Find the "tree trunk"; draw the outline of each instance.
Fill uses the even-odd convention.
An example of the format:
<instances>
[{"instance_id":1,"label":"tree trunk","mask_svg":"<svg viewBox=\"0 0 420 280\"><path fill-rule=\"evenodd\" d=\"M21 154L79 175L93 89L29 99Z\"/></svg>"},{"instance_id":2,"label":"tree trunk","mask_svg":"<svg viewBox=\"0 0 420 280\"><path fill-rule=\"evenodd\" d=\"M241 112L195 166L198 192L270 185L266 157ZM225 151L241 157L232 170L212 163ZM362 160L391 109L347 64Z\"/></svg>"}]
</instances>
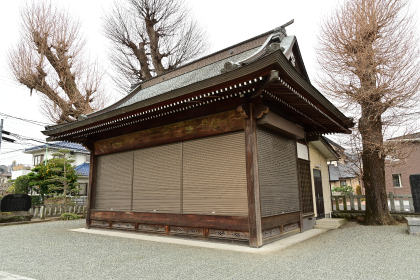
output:
<instances>
[{"instance_id":1,"label":"tree trunk","mask_svg":"<svg viewBox=\"0 0 420 280\"><path fill-rule=\"evenodd\" d=\"M366 201L365 224L370 225L385 225L394 224L395 222L389 211L385 183L385 160L381 150L383 140L382 129L382 122L380 117L374 117L376 112L362 108L362 116L359 122L359 126L362 137L363 149L362 155L363 169L363 180L365 189Z\"/></svg>"}]
</instances>

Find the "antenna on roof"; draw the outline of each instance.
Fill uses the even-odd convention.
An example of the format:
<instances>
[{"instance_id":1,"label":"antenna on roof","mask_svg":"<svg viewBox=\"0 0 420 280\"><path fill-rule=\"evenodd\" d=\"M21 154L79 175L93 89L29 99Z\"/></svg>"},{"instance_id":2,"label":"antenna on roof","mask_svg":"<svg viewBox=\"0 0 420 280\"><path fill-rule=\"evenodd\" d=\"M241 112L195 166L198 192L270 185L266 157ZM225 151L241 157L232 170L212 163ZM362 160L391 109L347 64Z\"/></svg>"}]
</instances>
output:
<instances>
[{"instance_id":1,"label":"antenna on roof","mask_svg":"<svg viewBox=\"0 0 420 280\"><path fill-rule=\"evenodd\" d=\"M293 19L288 22L280 26L280 28L284 28L294 23L294 19Z\"/></svg>"}]
</instances>

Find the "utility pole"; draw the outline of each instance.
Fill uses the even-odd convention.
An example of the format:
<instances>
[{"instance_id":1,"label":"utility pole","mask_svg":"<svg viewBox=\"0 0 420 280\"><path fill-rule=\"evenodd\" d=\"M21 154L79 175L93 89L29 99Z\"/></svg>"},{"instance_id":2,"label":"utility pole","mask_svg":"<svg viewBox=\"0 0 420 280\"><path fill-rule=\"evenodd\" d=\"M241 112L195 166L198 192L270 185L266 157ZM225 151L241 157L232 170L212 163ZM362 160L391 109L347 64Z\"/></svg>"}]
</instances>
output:
<instances>
[{"instance_id":1,"label":"utility pole","mask_svg":"<svg viewBox=\"0 0 420 280\"><path fill-rule=\"evenodd\" d=\"M1 145L2 137L3 123L3 119L1 119L0 124L0 153L1 151Z\"/></svg>"}]
</instances>

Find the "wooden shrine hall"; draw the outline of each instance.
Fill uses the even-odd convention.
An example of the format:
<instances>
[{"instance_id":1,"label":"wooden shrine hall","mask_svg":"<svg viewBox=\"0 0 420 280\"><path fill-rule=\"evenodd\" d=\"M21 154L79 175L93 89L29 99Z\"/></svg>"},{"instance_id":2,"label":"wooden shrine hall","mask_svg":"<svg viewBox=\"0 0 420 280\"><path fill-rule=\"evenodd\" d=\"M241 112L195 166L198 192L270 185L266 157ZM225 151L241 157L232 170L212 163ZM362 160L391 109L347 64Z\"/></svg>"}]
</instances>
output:
<instances>
[{"instance_id":1,"label":"wooden shrine hall","mask_svg":"<svg viewBox=\"0 0 420 280\"><path fill-rule=\"evenodd\" d=\"M66 141L82 144L91 151L86 227L118 229L158 234L244 242L253 247L302 231L304 220L314 215L309 163L297 158L297 143L308 145L307 139L330 133L348 133L353 123L334 106L310 83L295 36L288 36L284 26L245 41L133 86L128 95L114 104L71 123L47 127L43 133L48 136L48 141Z\"/></svg>"}]
</instances>

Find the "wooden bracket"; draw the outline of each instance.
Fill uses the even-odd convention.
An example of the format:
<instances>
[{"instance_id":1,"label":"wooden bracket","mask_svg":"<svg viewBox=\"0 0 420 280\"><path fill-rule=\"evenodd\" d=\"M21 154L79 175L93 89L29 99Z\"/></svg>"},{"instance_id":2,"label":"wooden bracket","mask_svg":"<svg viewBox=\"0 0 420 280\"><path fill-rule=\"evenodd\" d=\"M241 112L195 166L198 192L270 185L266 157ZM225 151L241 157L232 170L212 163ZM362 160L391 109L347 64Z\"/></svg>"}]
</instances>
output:
<instances>
[{"instance_id":1,"label":"wooden bracket","mask_svg":"<svg viewBox=\"0 0 420 280\"><path fill-rule=\"evenodd\" d=\"M279 71L275 70L271 70L270 74L263 84L262 84L257 88L256 93L251 96L250 99L252 99L260 95L264 89L268 87L269 85L275 81L277 81L279 77Z\"/></svg>"},{"instance_id":2,"label":"wooden bracket","mask_svg":"<svg viewBox=\"0 0 420 280\"><path fill-rule=\"evenodd\" d=\"M94 142L90 141L85 141L81 143L81 145L91 152L92 154L94 150Z\"/></svg>"},{"instance_id":3,"label":"wooden bracket","mask_svg":"<svg viewBox=\"0 0 420 280\"><path fill-rule=\"evenodd\" d=\"M253 118L258 119L262 117L263 117L263 115L269 112L269 107L266 106L262 104L257 104L253 106L252 115L253 113Z\"/></svg>"},{"instance_id":4,"label":"wooden bracket","mask_svg":"<svg viewBox=\"0 0 420 280\"><path fill-rule=\"evenodd\" d=\"M249 118L250 115L249 104L242 104L237 107L237 111L240 113L241 117L245 119Z\"/></svg>"}]
</instances>

